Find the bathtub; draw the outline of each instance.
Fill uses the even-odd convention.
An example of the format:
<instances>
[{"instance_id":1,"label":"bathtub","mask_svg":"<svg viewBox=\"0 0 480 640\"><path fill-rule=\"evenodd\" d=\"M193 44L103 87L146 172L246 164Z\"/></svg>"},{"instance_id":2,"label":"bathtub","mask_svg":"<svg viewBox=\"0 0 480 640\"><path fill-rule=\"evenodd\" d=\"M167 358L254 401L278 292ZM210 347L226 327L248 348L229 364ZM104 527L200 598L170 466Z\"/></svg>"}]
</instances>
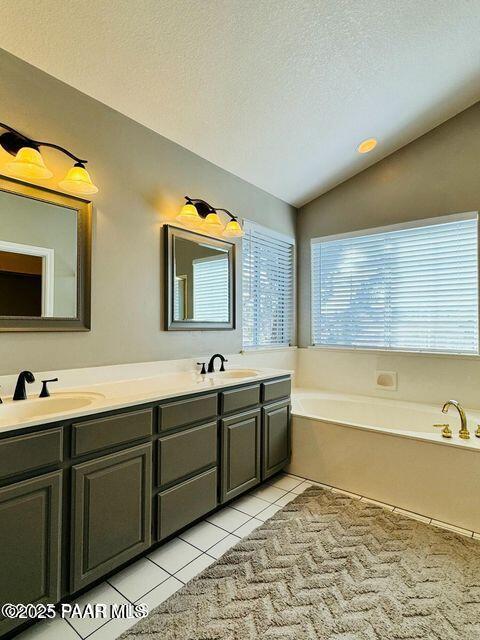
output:
<instances>
[{"instance_id":1,"label":"bathtub","mask_svg":"<svg viewBox=\"0 0 480 640\"><path fill-rule=\"evenodd\" d=\"M440 406L312 390L296 389L292 395L292 458L288 471L292 473L461 527L480 532L480 439L473 434L480 421L480 411L466 411L471 440L461 440L458 436L460 421L457 411L451 406L447 415L442 414ZM433 427L434 423L449 423L453 433L452 439L442 438L440 429Z\"/></svg>"}]
</instances>

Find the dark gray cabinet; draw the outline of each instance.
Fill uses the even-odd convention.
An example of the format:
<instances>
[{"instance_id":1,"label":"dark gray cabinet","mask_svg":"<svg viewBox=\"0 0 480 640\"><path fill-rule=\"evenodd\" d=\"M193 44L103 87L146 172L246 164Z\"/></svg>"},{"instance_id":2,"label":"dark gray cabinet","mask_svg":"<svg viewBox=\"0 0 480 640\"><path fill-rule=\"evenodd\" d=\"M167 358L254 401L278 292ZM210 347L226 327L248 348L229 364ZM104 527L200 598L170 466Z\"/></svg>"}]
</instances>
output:
<instances>
[{"instance_id":1,"label":"dark gray cabinet","mask_svg":"<svg viewBox=\"0 0 480 640\"><path fill-rule=\"evenodd\" d=\"M224 418L221 422L222 475L221 488L221 498L223 502L232 498L249 489L259 483L261 478L260 458L261 452L261 409L239 413L229 418Z\"/></svg>"},{"instance_id":2,"label":"dark gray cabinet","mask_svg":"<svg viewBox=\"0 0 480 640\"><path fill-rule=\"evenodd\" d=\"M217 507L217 469L213 468L158 494L157 505L158 520L157 525L158 539L163 539L189 524Z\"/></svg>"},{"instance_id":3,"label":"dark gray cabinet","mask_svg":"<svg viewBox=\"0 0 480 640\"><path fill-rule=\"evenodd\" d=\"M130 448L121 452L103 456L90 462L79 464L72 467L71 583L71 591L76 591L145 550L151 545L151 463L152 447L151 443Z\"/></svg>"},{"instance_id":4,"label":"dark gray cabinet","mask_svg":"<svg viewBox=\"0 0 480 640\"><path fill-rule=\"evenodd\" d=\"M0 488L0 603L56 603L60 596L60 571L61 519L60 512L62 471L58 471ZM5 633L25 621L4 619L0 618L0 634Z\"/></svg>"},{"instance_id":5,"label":"dark gray cabinet","mask_svg":"<svg viewBox=\"0 0 480 640\"><path fill-rule=\"evenodd\" d=\"M0 434L0 602L37 603L56 603L62 598L69 597L149 549L153 542L164 540L282 469L290 458L290 379L285 376L253 384L249 383L165 400L16 432ZM14 629L24 620L10 621L0 619L0 637Z\"/></svg>"},{"instance_id":6,"label":"dark gray cabinet","mask_svg":"<svg viewBox=\"0 0 480 640\"><path fill-rule=\"evenodd\" d=\"M184 430L171 435L163 437L158 440L158 483L163 487L179 481L216 464L217 460L217 421Z\"/></svg>"},{"instance_id":7,"label":"dark gray cabinet","mask_svg":"<svg viewBox=\"0 0 480 640\"><path fill-rule=\"evenodd\" d=\"M263 451L262 460L262 480L266 479L281 470L288 462L290 457L291 441L291 411L290 400L270 404L262 408L263 415L262 442Z\"/></svg>"},{"instance_id":8,"label":"dark gray cabinet","mask_svg":"<svg viewBox=\"0 0 480 640\"><path fill-rule=\"evenodd\" d=\"M6 478L27 472L42 471L48 471L48 467L58 467L63 458L63 434L61 428L54 428L42 432L25 434L0 440L0 479Z\"/></svg>"}]
</instances>

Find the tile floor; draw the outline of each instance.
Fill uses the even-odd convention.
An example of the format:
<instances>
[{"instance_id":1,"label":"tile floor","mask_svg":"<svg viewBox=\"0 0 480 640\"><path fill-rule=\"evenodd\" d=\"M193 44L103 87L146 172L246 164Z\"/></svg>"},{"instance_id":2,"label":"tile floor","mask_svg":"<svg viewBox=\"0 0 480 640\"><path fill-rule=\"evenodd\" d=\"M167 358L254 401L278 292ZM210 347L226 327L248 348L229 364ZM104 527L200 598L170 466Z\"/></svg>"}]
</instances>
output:
<instances>
[{"instance_id":1,"label":"tile floor","mask_svg":"<svg viewBox=\"0 0 480 640\"><path fill-rule=\"evenodd\" d=\"M242 537L246 536L310 486L317 484L296 476L282 474L270 482L242 497L189 529L83 595L77 602L81 604L90 603L122 604L145 603L152 610L237 543ZM72 618L64 620L58 618L52 621L39 623L18 636L18 640L77 640L81 639L98 640L113 640L138 621L129 619L84 619ZM400 514L471 537L480 538L479 534L444 523L355 494L325 485L319 485L326 489L377 505Z\"/></svg>"}]
</instances>

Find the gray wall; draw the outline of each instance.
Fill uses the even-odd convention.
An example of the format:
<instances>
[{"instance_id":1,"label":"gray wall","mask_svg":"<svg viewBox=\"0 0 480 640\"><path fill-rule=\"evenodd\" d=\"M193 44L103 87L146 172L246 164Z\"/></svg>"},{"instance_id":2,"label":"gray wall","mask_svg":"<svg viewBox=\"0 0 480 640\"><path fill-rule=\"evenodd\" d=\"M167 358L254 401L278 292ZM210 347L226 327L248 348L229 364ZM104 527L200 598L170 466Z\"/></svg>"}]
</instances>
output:
<instances>
[{"instance_id":1,"label":"gray wall","mask_svg":"<svg viewBox=\"0 0 480 640\"><path fill-rule=\"evenodd\" d=\"M297 245L299 253L298 290L299 294L298 317L299 346L310 345L310 238L317 237L458 212L479 210L480 206L480 102L405 147L301 208L297 218Z\"/></svg>"},{"instance_id":2,"label":"gray wall","mask_svg":"<svg viewBox=\"0 0 480 640\"><path fill-rule=\"evenodd\" d=\"M88 333L50 333L0 334L0 374L14 372L24 368L42 370L177 358L223 351L232 353L241 349L241 325L233 332L166 332L162 330L163 270L160 242L160 229L163 221L175 219L185 194L200 197L281 232L294 234L296 210L292 207L38 70L0 50L0 94L2 107L1 120L33 137L54 141L89 159L92 177L101 190L95 198L92 288L92 331ZM45 151L44 158L59 180L68 169L69 163L55 152ZM55 181L45 181L45 185L55 188ZM1 154L0 163L7 159Z\"/></svg>"}]
</instances>

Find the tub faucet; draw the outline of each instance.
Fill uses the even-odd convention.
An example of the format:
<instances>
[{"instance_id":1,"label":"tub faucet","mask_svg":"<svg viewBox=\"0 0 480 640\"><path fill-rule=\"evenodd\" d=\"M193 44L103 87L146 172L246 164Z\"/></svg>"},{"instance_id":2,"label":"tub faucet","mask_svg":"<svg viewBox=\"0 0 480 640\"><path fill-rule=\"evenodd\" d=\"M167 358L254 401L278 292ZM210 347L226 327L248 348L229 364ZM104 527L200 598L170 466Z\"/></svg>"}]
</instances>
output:
<instances>
[{"instance_id":1,"label":"tub faucet","mask_svg":"<svg viewBox=\"0 0 480 640\"><path fill-rule=\"evenodd\" d=\"M450 400L443 405L442 411L445 415L447 413L450 406L452 406L457 409L460 416L461 423L461 427L459 433L459 437L462 439L470 439L470 434L467 427L467 421L466 416L464 410L461 406L458 401L454 400Z\"/></svg>"}]
</instances>

